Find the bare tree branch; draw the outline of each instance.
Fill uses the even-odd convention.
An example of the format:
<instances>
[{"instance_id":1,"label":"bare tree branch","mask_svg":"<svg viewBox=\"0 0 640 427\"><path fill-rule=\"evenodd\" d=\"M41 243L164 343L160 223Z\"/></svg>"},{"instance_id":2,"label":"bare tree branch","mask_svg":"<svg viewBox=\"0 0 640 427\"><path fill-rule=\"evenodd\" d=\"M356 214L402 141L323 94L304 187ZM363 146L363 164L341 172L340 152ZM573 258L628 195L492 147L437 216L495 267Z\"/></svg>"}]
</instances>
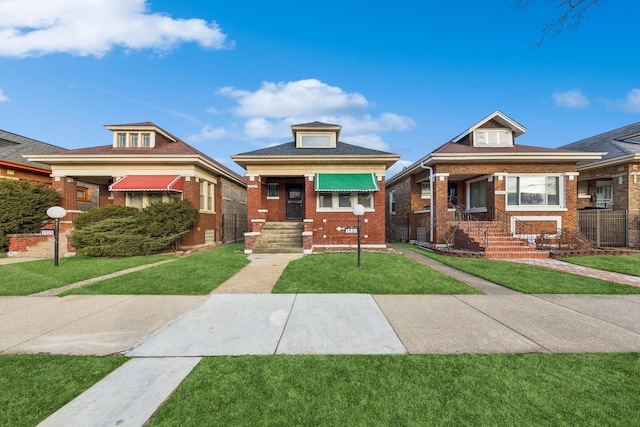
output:
<instances>
[{"instance_id":1,"label":"bare tree branch","mask_svg":"<svg viewBox=\"0 0 640 427\"><path fill-rule=\"evenodd\" d=\"M543 27L541 39L534 45L539 48L548 36L555 36L561 33L566 29L573 30L577 29L583 19L586 19L585 14L590 7L599 5L600 0L550 0L558 5L559 15L552 21ZM524 8L528 8L533 5L534 0L516 0L516 7Z\"/></svg>"}]
</instances>

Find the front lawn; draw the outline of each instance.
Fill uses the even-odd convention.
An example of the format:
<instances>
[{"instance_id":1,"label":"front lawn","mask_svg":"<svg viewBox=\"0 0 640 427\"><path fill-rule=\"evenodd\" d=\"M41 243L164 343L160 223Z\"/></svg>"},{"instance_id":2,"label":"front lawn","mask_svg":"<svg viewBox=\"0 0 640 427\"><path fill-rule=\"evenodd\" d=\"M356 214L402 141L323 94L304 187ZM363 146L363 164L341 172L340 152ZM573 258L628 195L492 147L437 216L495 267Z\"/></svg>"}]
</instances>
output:
<instances>
[{"instance_id":1,"label":"front lawn","mask_svg":"<svg viewBox=\"0 0 640 427\"><path fill-rule=\"evenodd\" d=\"M582 266L608 271L636 276L640 276L640 255L592 255L590 256L583 256L560 258L563 261Z\"/></svg>"},{"instance_id":2,"label":"front lawn","mask_svg":"<svg viewBox=\"0 0 640 427\"><path fill-rule=\"evenodd\" d=\"M280 426L537 426L573 425L578 426L625 426L640 425L640 364L637 354L534 354L512 355L455 355L287 356L214 357L204 358L147 425L152 426L178 425L183 426L271 425Z\"/></svg>"},{"instance_id":3,"label":"front lawn","mask_svg":"<svg viewBox=\"0 0 640 427\"><path fill-rule=\"evenodd\" d=\"M203 295L209 293L233 275L248 263L247 256L242 252L243 244L234 244L219 247L182 258L173 262L153 267L102 281L65 291L61 296L74 294L87 295L112 294L161 295Z\"/></svg>"},{"instance_id":4,"label":"front lawn","mask_svg":"<svg viewBox=\"0 0 640 427\"><path fill-rule=\"evenodd\" d=\"M156 255L144 257L110 258L99 258L78 256L59 259L59 267L54 267L52 259L22 262L12 264L0 265L0 296L10 296L27 295L104 275L138 266L176 258L172 255Z\"/></svg>"},{"instance_id":5,"label":"front lawn","mask_svg":"<svg viewBox=\"0 0 640 427\"><path fill-rule=\"evenodd\" d=\"M399 244L403 247L407 248L450 266L520 292L532 294L640 294L640 288L586 276L578 275L542 267L505 261L488 259L461 258L434 254L421 249L415 245Z\"/></svg>"},{"instance_id":6,"label":"front lawn","mask_svg":"<svg viewBox=\"0 0 640 427\"><path fill-rule=\"evenodd\" d=\"M34 426L60 408L127 361L128 359L120 357L86 357L30 355L0 355L0 426Z\"/></svg>"},{"instance_id":7,"label":"front lawn","mask_svg":"<svg viewBox=\"0 0 640 427\"><path fill-rule=\"evenodd\" d=\"M357 253L351 252L331 253L327 252L307 256L289 263L273 289L273 293L357 293L380 294L468 294L481 292L448 276L444 275L402 255L376 252L361 252L361 267L357 268Z\"/></svg>"}]
</instances>

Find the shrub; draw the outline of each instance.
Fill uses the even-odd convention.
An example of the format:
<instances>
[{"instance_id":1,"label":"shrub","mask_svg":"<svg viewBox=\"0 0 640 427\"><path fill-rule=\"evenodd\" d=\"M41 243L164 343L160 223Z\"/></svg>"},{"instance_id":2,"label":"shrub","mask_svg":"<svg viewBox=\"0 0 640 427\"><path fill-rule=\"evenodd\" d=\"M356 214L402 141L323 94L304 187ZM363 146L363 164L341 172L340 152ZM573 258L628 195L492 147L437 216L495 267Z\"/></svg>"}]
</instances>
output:
<instances>
[{"instance_id":1,"label":"shrub","mask_svg":"<svg viewBox=\"0 0 640 427\"><path fill-rule=\"evenodd\" d=\"M8 246L8 239L7 234L24 233L38 233L42 225L48 218L45 211L50 207L56 205L59 201L59 196L56 191L44 185L31 183L24 181L4 180L0 181L0 250L5 250Z\"/></svg>"},{"instance_id":2,"label":"shrub","mask_svg":"<svg viewBox=\"0 0 640 427\"><path fill-rule=\"evenodd\" d=\"M167 203L156 203L140 211L134 208L121 209L110 206L99 208L82 215L78 219L86 215L84 222L80 227L76 227L73 233L74 244L79 255L92 256L131 256L148 255L166 248L172 245L175 247L180 238L186 234L188 230L199 222L199 212L188 202L176 198Z\"/></svg>"},{"instance_id":3,"label":"shrub","mask_svg":"<svg viewBox=\"0 0 640 427\"><path fill-rule=\"evenodd\" d=\"M93 224L108 219L131 217L137 216L140 212L139 210L133 207L129 207L120 205L110 205L99 208L96 208L80 215L78 217L74 222L74 229L81 229L88 225Z\"/></svg>"}]
</instances>

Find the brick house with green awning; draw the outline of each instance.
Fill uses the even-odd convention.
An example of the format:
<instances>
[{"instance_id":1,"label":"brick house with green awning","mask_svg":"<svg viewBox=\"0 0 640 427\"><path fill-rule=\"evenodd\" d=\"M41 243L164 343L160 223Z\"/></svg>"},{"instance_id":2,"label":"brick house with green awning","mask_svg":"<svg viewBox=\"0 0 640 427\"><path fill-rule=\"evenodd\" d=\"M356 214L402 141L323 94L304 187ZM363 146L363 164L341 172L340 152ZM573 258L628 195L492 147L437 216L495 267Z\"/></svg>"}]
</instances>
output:
<instances>
[{"instance_id":1,"label":"brick house with green awning","mask_svg":"<svg viewBox=\"0 0 640 427\"><path fill-rule=\"evenodd\" d=\"M352 210L357 203L366 207L361 220L361 240L363 248L385 248L385 171L399 159L399 155L352 145L339 141L341 125L314 122L292 126L293 141L262 149L231 156L234 161L246 170L248 226L245 236L245 252L252 253L261 240L266 240L265 231L274 225L291 227L302 235L299 252L310 253L314 250L355 247L357 243L355 235L349 232L357 222Z\"/></svg>"}]
</instances>

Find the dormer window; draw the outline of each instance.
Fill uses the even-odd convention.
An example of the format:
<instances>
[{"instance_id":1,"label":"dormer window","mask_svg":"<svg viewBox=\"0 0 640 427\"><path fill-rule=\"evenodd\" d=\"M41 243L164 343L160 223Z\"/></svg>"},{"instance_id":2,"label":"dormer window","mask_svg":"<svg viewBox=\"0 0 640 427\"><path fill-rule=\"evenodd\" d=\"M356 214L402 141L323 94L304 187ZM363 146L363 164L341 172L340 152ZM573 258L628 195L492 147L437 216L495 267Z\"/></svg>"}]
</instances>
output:
<instances>
[{"instance_id":1,"label":"dormer window","mask_svg":"<svg viewBox=\"0 0 640 427\"><path fill-rule=\"evenodd\" d=\"M335 133L314 133L298 132L297 137L296 146L299 148L334 148L336 144L335 143Z\"/></svg>"},{"instance_id":2,"label":"dormer window","mask_svg":"<svg viewBox=\"0 0 640 427\"><path fill-rule=\"evenodd\" d=\"M144 132L129 131L125 132L114 132L114 139L113 146L116 148L151 148L155 146L155 134L152 132Z\"/></svg>"},{"instance_id":3,"label":"dormer window","mask_svg":"<svg viewBox=\"0 0 640 427\"><path fill-rule=\"evenodd\" d=\"M474 147L500 147L513 146L513 139L512 130L504 128L502 129L477 129L473 131L474 139Z\"/></svg>"}]
</instances>

